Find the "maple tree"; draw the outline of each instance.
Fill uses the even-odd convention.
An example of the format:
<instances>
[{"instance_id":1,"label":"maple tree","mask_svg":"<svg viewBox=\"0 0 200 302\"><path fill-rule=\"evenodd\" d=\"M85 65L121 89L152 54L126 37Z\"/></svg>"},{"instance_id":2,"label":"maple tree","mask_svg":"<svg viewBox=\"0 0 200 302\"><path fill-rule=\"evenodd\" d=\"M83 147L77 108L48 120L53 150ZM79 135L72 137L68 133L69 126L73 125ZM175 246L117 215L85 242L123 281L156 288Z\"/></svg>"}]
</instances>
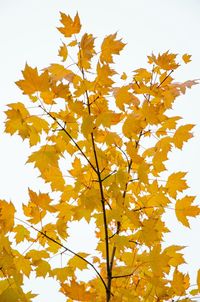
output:
<instances>
[{"instance_id":1,"label":"maple tree","mask_svg":"<svg viewBox=\"0 0 200 302\"><path fill-rule=\"evenodd\" d=\"M43 180L50 185L51 192L45 193L29 190L29 201L22 205L23 217L19 218L13 203L0 200L0 302L32 301L34 294L23 290L24 276L28 277L34 273L36 277L53 277L60 283L60 290L66 297L66 301L150 301L192 301L193 297L200 292L200 270L197 274L197 284L191 288L189 275L181 272L181 266L185 261L181 250L185 247L175 245L163 247L164 235L169 231L162 217L168 208L174 210L177 218L185 227L189 227L189 217L195 217L200 214L200 209L194 202L195 197L187 195L186 172L168 172L166 166L169 154L177 148L182 149L184 143L191 138L193 125L180 124L181 117L173 115L173 104L177 97L198 82L194 80L180 83L174 81L172 74L180 65L177 61L177 55L167 52L161 54L148 56L149 69L143 68L135 70L130 77L125 72L120 75L114 69L114 56L119 54L125 45L116 33L105 37L99 49L95 46L95 39L92 34L85 33L81 35L81 24L78 14L73 18L61 12L61 25L58 29L66 39L58 50L62 63L51 65L40 72L26 64L23 74L23 79L15 83L27 97L26 102L9 104L6 113L5 132L18 135L29 142L32 151L26 163L33 163ZM68 236L67 226L70 221L79 221L83 218L88 222L95 220L95 235L98 241L95 255L89 255L83 252L75 253L66 243ZM88 269L94 272L94 277L88 282L78 281L76 268L81 270ZM52 257L66 252L72 255L62 266L50 264ZM190 60L190 55L184 54L181 59L187 64ZM58 198L52 199L52 193L56 193ZM20 246L26 247L25 251L20 252Z\"/></svg>"}]
</instances>

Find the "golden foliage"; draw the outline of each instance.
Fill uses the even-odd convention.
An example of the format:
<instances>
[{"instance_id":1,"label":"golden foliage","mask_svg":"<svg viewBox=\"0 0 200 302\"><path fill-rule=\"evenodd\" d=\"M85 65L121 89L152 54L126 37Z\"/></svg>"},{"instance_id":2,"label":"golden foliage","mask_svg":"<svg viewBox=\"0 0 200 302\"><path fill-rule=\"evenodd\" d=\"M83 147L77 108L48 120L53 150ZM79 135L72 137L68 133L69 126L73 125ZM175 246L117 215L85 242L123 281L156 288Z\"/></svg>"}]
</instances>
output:
<instances>
[{"instance_id":1,"label":"golden foliage","mask_svg":"<svg viewBox=\"0 0 200 302\"><path fill-rule=\"evenodd\" d=\"M1 199L0 203L0 302L32 301L34 294L22 292L23 276L29 277L33 270L37 277L54 277L60 284L60 291L67 297L68 301L110 301L114 302L129 301L191 301L190 281L188 275L182 273L179 267L186 262L180 251L183 247L174 245L163 248L164 234L169 231L162 216L168 207L173 207L177 218L185 227L189 227L189 218L200 214L199 206L193 204L194 196L184 195L187 188L186 173L173 171L169 173L165 165L169 155L176 148L182 149L185 142L192 138L192 125L180 124L180 116L173 116L172 106L177 97L198 82L192 80L177 84L171 74L179 67L176 54L166 52L162 54L148 56L149 68L137 68L132 79L123 71L121 78L113 66L115 55L119 55L125 45L114 33L105 37L99 49L95 46L95 39L92 34L85 33L81 34L81 24L78 14L73 18L61 12L62 27L58 28L67 40L60 46L59 53L62 62L50 65L41 72L27 65L22 72L23 79L15 83L27 97L26 101L9 105L6 113L5 132L18 135L29 142L30 147L35 146L27 160L40 172L40 176L45 182L50 184L51 191L47 193L35 192L29 188L29 201L22 206L24 219L15 218L15 206ZM97 245L95 255L89 255L82 252L76 253L66 245L69 222L79 221L83 218L87 221L95 220ZM96 275L87 283L79 282L76 276L76 268L80 270L91 269ZM51 267L50 259L58 254L65 256L65 252L73 256L62 266ZM21 254L10 241L15 241L17 246L26 245L25 251ZM192 293L200 292L200 273L198 272L197 285ZM190 55L185 54L182 58L185 63L190 62ZM60 197L54 200L52 192ZM71 50L75 57L71 60Z\"/></svg>"}]
</instances>

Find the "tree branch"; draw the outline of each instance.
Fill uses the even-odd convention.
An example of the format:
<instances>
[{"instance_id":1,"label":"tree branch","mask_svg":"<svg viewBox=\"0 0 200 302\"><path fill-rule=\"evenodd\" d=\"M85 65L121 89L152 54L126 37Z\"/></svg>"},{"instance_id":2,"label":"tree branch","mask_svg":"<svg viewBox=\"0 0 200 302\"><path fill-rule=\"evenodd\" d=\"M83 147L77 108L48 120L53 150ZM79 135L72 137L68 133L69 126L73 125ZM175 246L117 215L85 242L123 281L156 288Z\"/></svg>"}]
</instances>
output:
<instances>
[{"instance_id":1,"label":"tree branch","mask_svg":"<svg viewBox=\"0 0 200 302\"><path fill-rule=\"evenodd\" d=\"M92 263L83 257L76 253L70 249L49 236L44 232L39 230L35 227L24 221L18 218L14 218L17 220L27 225L48 239L52 242L53 242L63 248L64 250L69 252L80 259L88 264L94 270L101 280L106 290L107 290L107 286L104 280L101 275Z\"/></svg>"},{"instance_id":2,"label":"tree branch","mask_svg":"<svg viewBox=\"0 0 200 302\"><path fill-rule=\"evenodd\" d=\"M120 147L118 147L119 149L124 155L126 159L127 163L127 171L128 175L130 175L131 167L133 162L131 158L130 161L126 153ZM115 255L116 251L116 246L114 246L112 252L112 254L110 263L111 279L112 277L112 271L114 260ZM125 199L129 182L129 180L128 179L125 185L124 191L122 196L125 201ZM118 235L120 231L120 225L121 227L120 221L117 221L117 232L113 235ZM141 130L139 136L138 140L136 142L136 149L138 148L140 139L142 135L143 131L144 130Z\"/></svg>"},{"instance_id":3,"label":"tree branch","mask_svg":"<svg viewBox=\"0 0 200 302\"><path fill-rule=\"evenodd\" d=\"M109 244L108 227L106 214L105 199L104 194L102 181L101 177L101 173L100 169L97 155L95 142L93 132L91 132L91 137L92 145L95 161L96 166L95 170L97 174L99 186L101 200L103 216L104 226L105 240L106 258L107 278L107 285L106 290L107 302L111 301L110 300L111 294L111 274L110 265L109 248ZM88 92L87 90L85 91L87 102L88 112L89 116L91 113L90 104ZM85 80L85 76L83 68L81 68L82 72L83 80Z\"/></svg>"},{"instance_id":4,"label":"tree branch","mask_svg":"<svg viewBox=\"0 0 200 302\"><path fill-rule=\"evenodd\" d=\"M128 277L132 276L134 272L132 272L132 273L124 275L114 276L112 276L112 280L113 279L116 278L114 279L121 278Z\"/></svg>"},{"instance_id":5,"label":"tree branch","mask_svg":"<svg viewBox=\"0 0 200 302\"><path fill-rule=\"evenodd\" d=\"M42 106L38 106L41 108L46 112L48 116L49 116L58 124L62 131L64 131L66 134L74 144L81 153L86 160L88 162L91 167L95 172L97 175L97 172L94 166L90 161L83 151L82 150L78 144L70 134L61 124L54 116L43 107Z\"/></svg>"},{"instance_id":6,"label":"tree branch","mask_svg":"<svg viewBox=\"0 0 200 302\"><path fill-rule=\"evenodd\" d=\"M118 171L116 170L113 171L102 179L102 182L108 178L112 175Z\"/></svg>"},{"instance_id":7,"label":"tree branch","mask_svg":"<svg viewBox=\"0 0 200 302\"><path fill-rule=\"evenodd\" d=\"M175 70L171 70L169 74L165 77L157 87L158 89L166 80L174 71Z\"/></svg>"}]
</instances>

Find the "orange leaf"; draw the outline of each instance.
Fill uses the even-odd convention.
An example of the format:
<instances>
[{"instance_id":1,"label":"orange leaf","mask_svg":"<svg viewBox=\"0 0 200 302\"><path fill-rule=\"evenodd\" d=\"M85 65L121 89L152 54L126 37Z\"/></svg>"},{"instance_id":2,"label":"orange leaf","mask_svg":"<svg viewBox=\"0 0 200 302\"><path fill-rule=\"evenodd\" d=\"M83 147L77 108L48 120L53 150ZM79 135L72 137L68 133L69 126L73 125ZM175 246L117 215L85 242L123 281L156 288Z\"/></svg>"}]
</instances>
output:
<instances>
[{"instance_id":1,"label":"orange leaf","mask_svg":"<svg viewBox=\"0 0 200 302\"><path fill-rule=\"evenodd\" d=\"M68 53L68 51L66 46L63 42L63 45L60 47L58 55L61 57L63 62L67 59Z\"/></svg>"},{"instance_id":2,"label":"orange leaf","mask_svg":"<svg viewBox=\"0 0 200 302\"><path fill-rule=\"evenodd\" d=\"M121 43L121 38L120 40L116 40L117 33L110 35L106 37L103 41L102 45L101 46L101 51L100 60L103 64L103 62L109 63L113 63L113 57L111 57L115 54L119 54L122 49L123 49L125 45L122 41Z\"/></svg>"},{"instance_id":3,"label":"orange leaf","mask_svg":"<svg viewBox=\"0 0 200 302\"><path fill-rule=\"evenodd\" d=\"M189 125L184 125L179 127L176 131L173 137L173 141L175 146L180 149L182 149L183 145L183 143L188 141L189 139L193 137L193 134L189 131L195 126L191 124L187 124Z\"/></svg>"},{"instance_id":4,"label":"orange leaf","mask_svg":"<svg viewBox=\"0 0 200 302\"><path fill-rule=\"evenodd\" d=\"M14 223L14 217L15 209L12 203L9 203L3 200L0 200L0 230L4 232L5 233L12 230Z\"/></svg>"},{"instance_id":5,"label":"orange leaf","mask_svg":"<svg viewBox=\"0 0 200 302\"><path fill-rule=\"evenodd\" d=\"M86 285L82 284L77 283L73 278L70 285L66 284L67 283L62 284L61 288L61 292L62 292L68 297L73 300L82 301L93 301L95 300L95 296L93 294L86 291L85 286Z\"/></svg>"},{"instance_id":6,"label":"orange leaf","mask_svg":"<svg viewBox=\"0 0 200 302\"><path fill-rule=\"evenodd\" d=\"M78 13L76 15L73 21L69 15L67 15L61 12L60 14L61 16L61 20L60 20L63 26L57 29L66 37L70 37L74 34L80 33L81 27L80 21Z\"/></svg>"},{"instance_id":7,"label":"orange leaf","mask_svg":"<svg viewBox=\"0 0 200 302\"><path fill-rule=\"evenodd\" d=\"M24 75L24 80L20 80L16 82L17 86L22 90L23 90L23 94L32 94L36 92L37 91L44 91L48 90L49 86L49 79L47 71L44 72L40 75L38 75L38 73L37 68L32 68L26 64L25 67L24 71L22 71L23 77Z\"/></svg>"},{"instance_id":8,"label":"orange leaf","mask_svg":"<svg viewBox=\"0 0 200 302\"><path fill-rule=\"evenodd\" d=\"M82 38L80 44L80 50L78 54L78 65L80 68L89 69L90 67L90 61L94 54L95 54L94 45L94 37L90 34L85 33Z\"/></svg>"},{"instance_id":9,"label":"orange leaf","mask_svg":"<svg viewBox=\"0 0 200 302\"><path fill-rule=\"evenodd\" d=\"M72 81L75 76L75 74L70 70L66 69L63 65L57 64L51 64L50 66L46 68L50 73L51 74L51 78L55 81L60 81L64 79L69 80L67 81Z\"/></svg>"},{"instance_id":10,"label":"orange leaf","mask_svg":"<svg viewBox=\"0 0 200 302\"><path fill-rule=\"evenodd\" d=\"M178 173L174 173L169 176L166 185L167 190L168 188L168 193L171 197L176 198L177 192L181 192L189 187L184 179L181 179L187 174L184 172L176 172Z\"/></svg>"},{"instance_id":11,"label":"orange leaf","mask_svg":"<svg viewBox=\"0 0 200 302\"><path fill-rule=\"evenodd\" d=\"M132 104L137 105L139 104L139 100L129 91L130 87L128 86L123 86L119 88L118 87L114 89L114 94L116 101L116 103L117 107L124 111L124 105L127 104Z\"/></svg>"},{"instance_id":12,"label":"orange leaf","mask_svg":"<svg viewBox=\"0 0 200 302\"><path fill-rule=\"evenodd\" d=\"M18 225L13 229L13 233L14 232L16 233L15 237L16 243L18 243L24 241L24 239L28 239L26 240L30 239L30 231L26 229L23 225Z\"/></svg>"},{"instance_id":13,"label":"orange leaf","mask_svg":"<svg viewBox=\"0 0 200 302\"><path fill-rule=\"evenodd\" d=\"M176 268L173 275L173 279L171 283L172 288L177 296L181 296L185 295L185 291L188 289L189 285L189 274L185 275L181 272L179 272Z\"/></svg>"},{"instance_id":14,"label":"orange leaf","mask_svg":"<svg viewBox=\"0 0 200 302\"><path fill-rule=\"evenodd\" d=\"M183 61L187 64L187 63L191 62L191 58L190 60L191 56L192 55L184 54L182 57Z\"/></svg>"},{"instance_id":15,"label":"orange leaf","mask_svg":"<svg viewBox=\"0 0 200 302\"><path fill-rule=\"evenodd\" d=\"M195 197L191 196L185 196L184 198L177 200L175 208L176 216L177 218L184 226L189 227L190 227L187 216L188 217L195 217L200 214L200 209L198 206L192 205L193 201L194 201Z\"/></svg>"}]
</instances>

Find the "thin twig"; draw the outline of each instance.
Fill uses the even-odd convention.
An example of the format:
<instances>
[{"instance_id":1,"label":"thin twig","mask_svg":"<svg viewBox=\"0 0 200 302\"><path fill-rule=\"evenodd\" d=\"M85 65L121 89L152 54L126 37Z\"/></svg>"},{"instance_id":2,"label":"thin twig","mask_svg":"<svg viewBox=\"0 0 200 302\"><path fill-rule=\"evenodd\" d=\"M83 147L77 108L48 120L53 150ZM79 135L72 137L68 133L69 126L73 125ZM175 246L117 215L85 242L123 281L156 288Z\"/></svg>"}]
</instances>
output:
<instances>
[{"instance_id":1,"label":"thin twig","mask_svg":"<svg viewBox=\"0 0 200 302\"><path fill-rule=\"evenodd\" d=\"M171 70L169 74L165 77L157 87L158 88L165 82L168 77L172 74L174 70Z\"/></svg>"},{"instance_id":2,"label":"thin twig","mask_svg":"<svg viewBox=\"0 0 200 302\"><path fill-rule=\"evenodd\" d=\"M116 170L113 171L108 175L102 179L102 182L108 178L112 175L118 171Z\"/></svg>"},{"instance_id":3,"label":"thin twig","mask_svg":"<svg viewBox=\"0 0 200 302\"><path fill-rule=\"evenodd\" d=\"M137 80L134 78L134 80L139 89L141 89L141 88ZM143 93L144 98L148 101L148 97L144 94Z\"/></svg>"},{"instance_id":4,"label":"thin twig","mask_svg":"<svg viewBox=\"0 0 200 302\"><path fill-rule=\"evenodd\" d=\"M114 276L112 276L112 280L113 279L115 278L115 279L119 278L123 278L132 276L134 272L132 272L132 273L124 275Z\"/></svg>"}]
</instances>

